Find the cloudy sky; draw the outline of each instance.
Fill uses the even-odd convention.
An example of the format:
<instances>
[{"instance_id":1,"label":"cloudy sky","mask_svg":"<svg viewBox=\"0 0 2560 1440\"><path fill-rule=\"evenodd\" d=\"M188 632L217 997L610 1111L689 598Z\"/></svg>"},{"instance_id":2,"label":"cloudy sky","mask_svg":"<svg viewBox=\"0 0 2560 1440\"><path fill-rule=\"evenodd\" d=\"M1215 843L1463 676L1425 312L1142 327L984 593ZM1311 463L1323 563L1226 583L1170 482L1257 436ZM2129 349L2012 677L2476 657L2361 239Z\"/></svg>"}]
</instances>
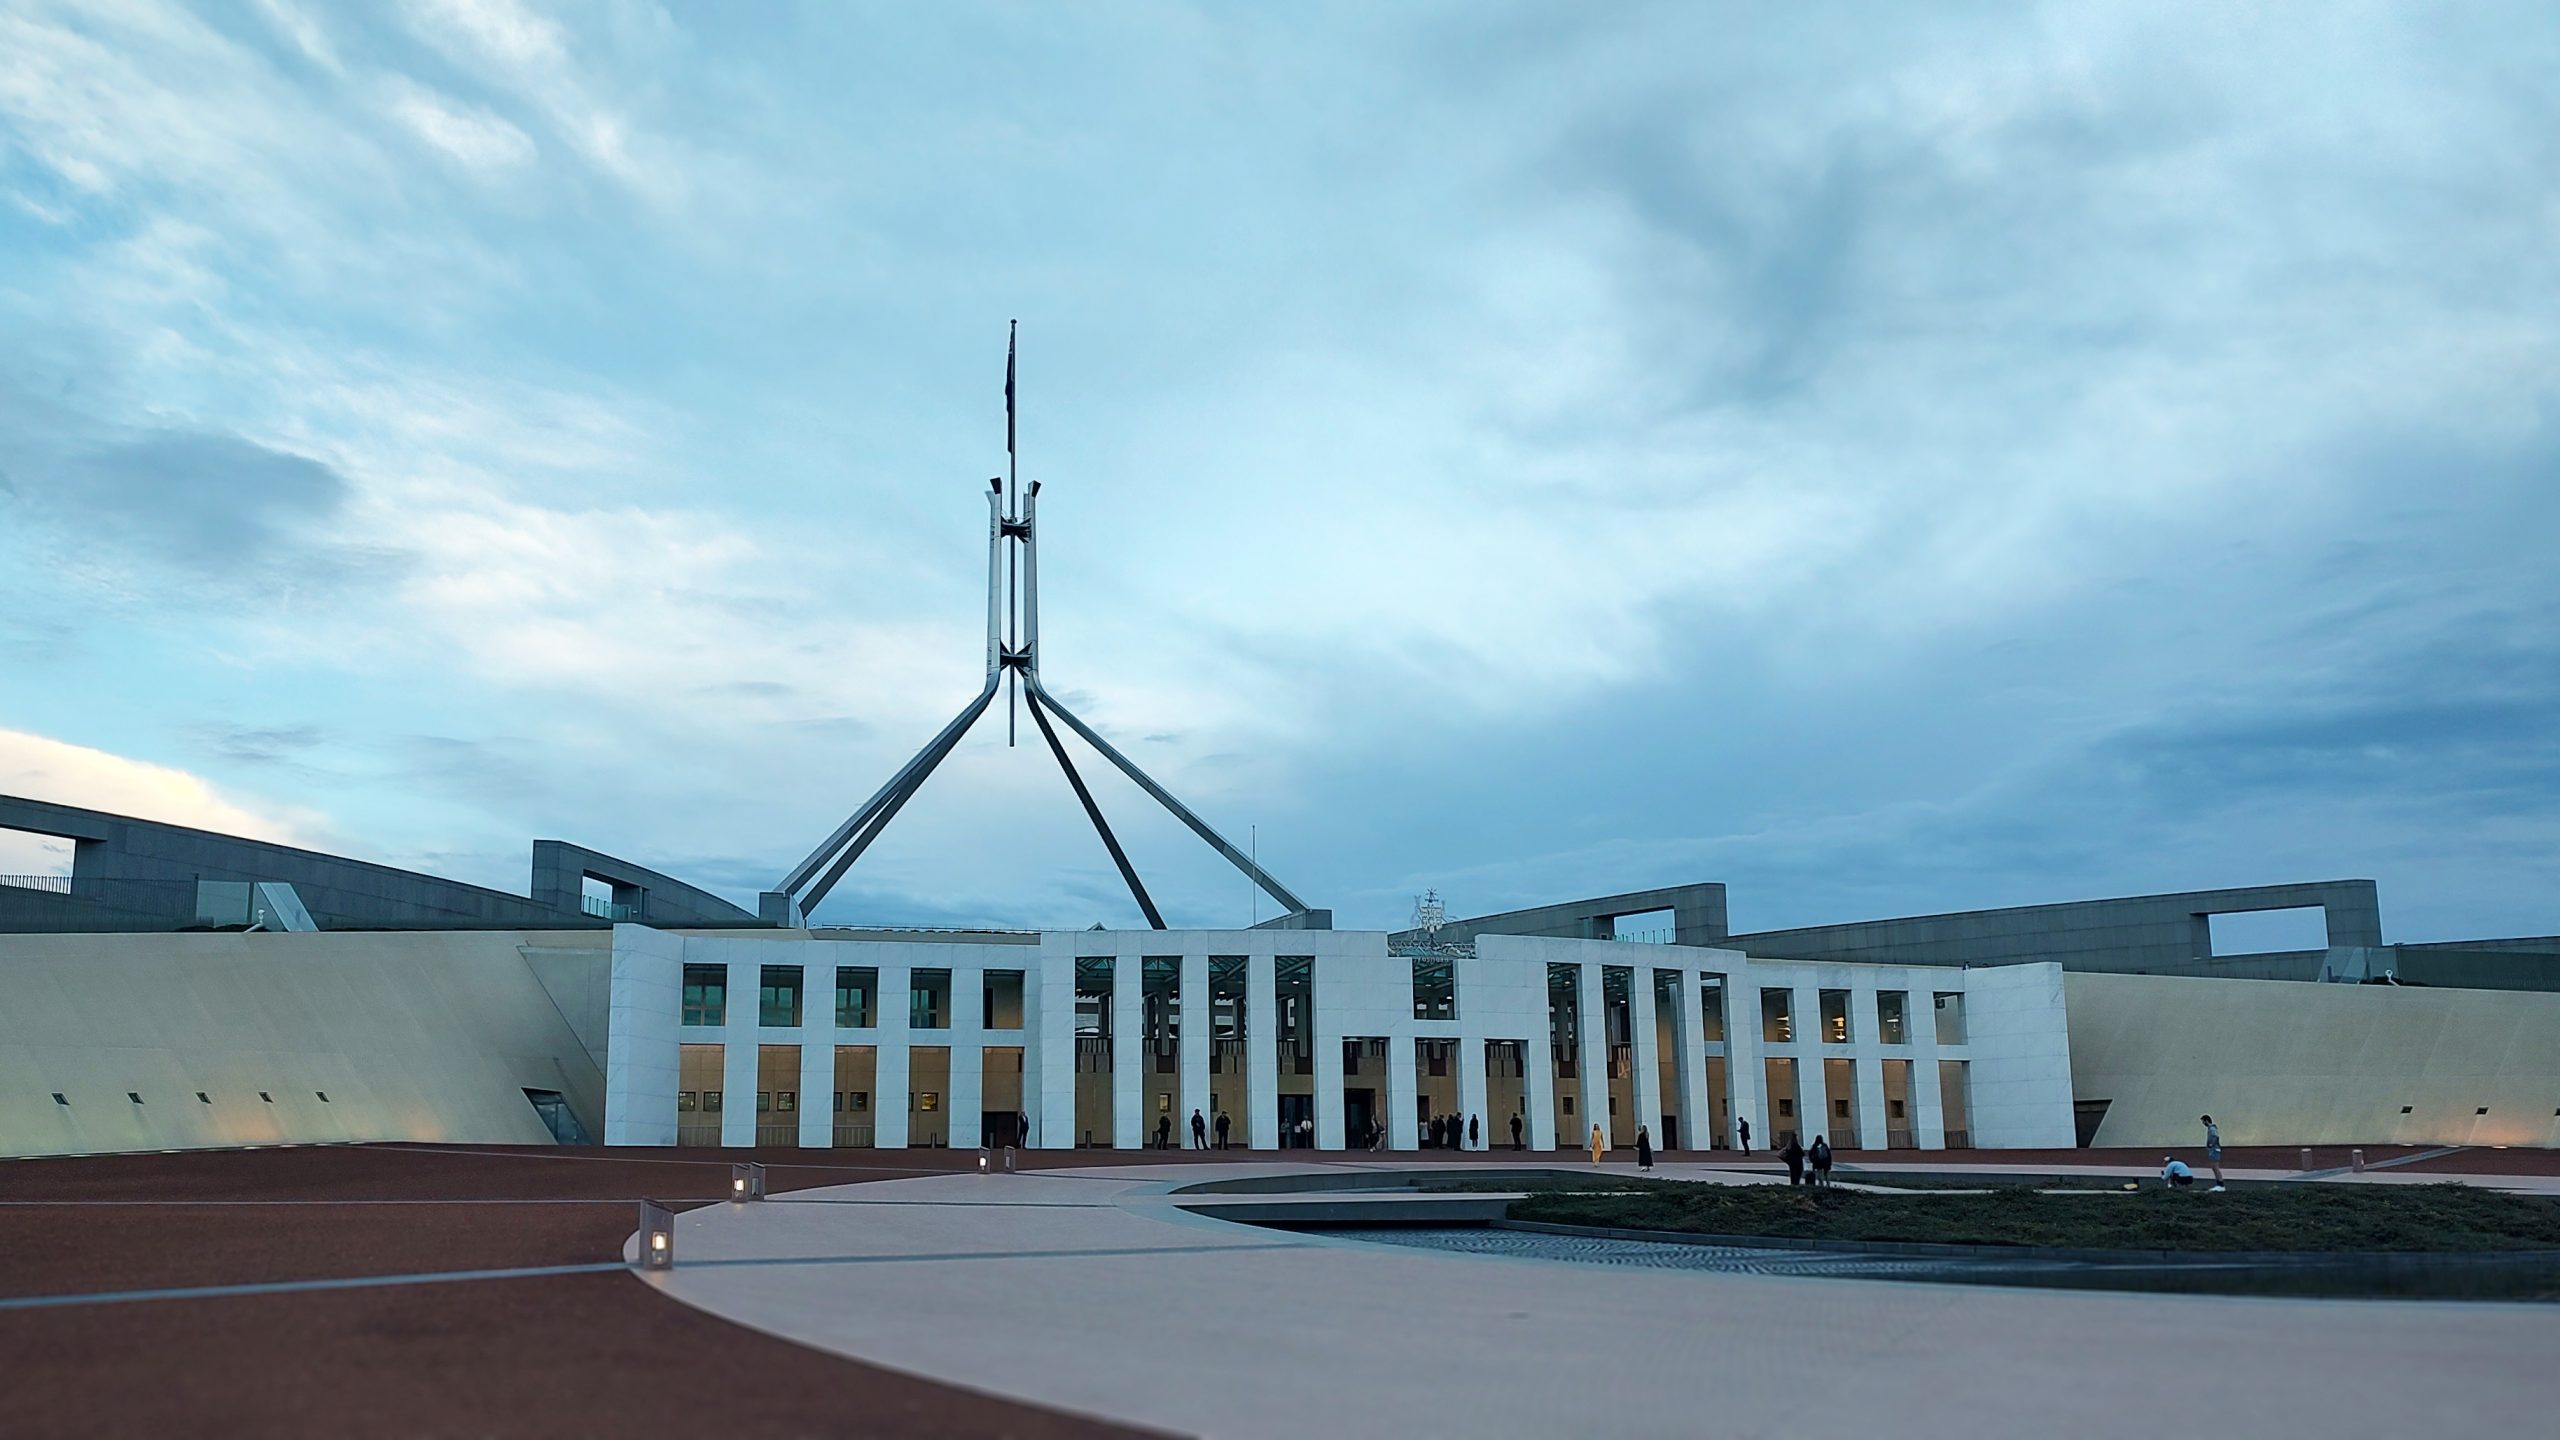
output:
<instances>
[{"instance_id":1,"label":"cloudy sky","mask_svg":"<svg viewBox=\"0 0 2560 1440\"><path fill-rule=\"evenodd\" d=\"M667 6L629 2L0 0L0 789L282 838L521 891L530 839L559 836L665 868L752 902L977 689L986 477L1001 469L1004 322L1023 321L1023 475L1042 480L1050 685L1344 925L1400 924L1427 885L1462 913L1702 878L1728 881L1737 929L2224 884L2376 877L2392 940L2560 931L2560 27L2550 4L1769 6ZM830 919L1081 924L1137 916L1045 753L986 724L829 902ZM1176 924L1247 920L1245 884L1117 777L1086 768ZM22 837L0 870L68 864Z\"/></svg>"}]
</instances>

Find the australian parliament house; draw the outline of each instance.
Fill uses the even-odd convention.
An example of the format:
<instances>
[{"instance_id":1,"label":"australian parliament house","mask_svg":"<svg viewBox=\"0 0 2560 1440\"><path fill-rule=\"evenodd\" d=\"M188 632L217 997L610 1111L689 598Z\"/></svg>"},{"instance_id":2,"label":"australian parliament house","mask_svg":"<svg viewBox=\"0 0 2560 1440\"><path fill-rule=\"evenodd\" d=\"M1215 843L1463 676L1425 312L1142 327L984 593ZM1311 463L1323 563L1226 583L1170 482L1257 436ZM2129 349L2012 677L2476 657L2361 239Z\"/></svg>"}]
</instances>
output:
<instances>
[{"instance_id":1,"label":"australian parliament house","mask_svg":"<svg viewBox=\"0 0 2560 1440\"><path fill-rule=\"evenodd\" d=\"M986 664L978 694L768 891L732 898L583 845L537 840L525 894L62 804L0 795L0 827L71 842L70 874L0 880L0 1154L31 1155L359 1140L726 1147L1134 1149L1208 1135L1245 1149L1410 1150L1437 1138L1484 1149L1578 1150L1596 1127L1612 1145L1699 1152L1822 1137L1846 1151L2155 1146L2190 1139L2198 1114L2217 1113L2232 1144L2560 1144L2560 936L2389 944L2371 880L2324 880L1733 933L1724 885L1703 881L1459 919L1425 896L1406 931L1342 930L1056 698L1041 678L1037 485L989 481ZM1025 709L1150 928L936 931L812 923L820 904L1001 696L1010 733ZM1068 753L1063 726L1277 903L1279 918L1248 929L1172 929ZM2281 911L2312 918L2317 943L2222 954L2216 917Z\"/></svg>"}]
</instances>

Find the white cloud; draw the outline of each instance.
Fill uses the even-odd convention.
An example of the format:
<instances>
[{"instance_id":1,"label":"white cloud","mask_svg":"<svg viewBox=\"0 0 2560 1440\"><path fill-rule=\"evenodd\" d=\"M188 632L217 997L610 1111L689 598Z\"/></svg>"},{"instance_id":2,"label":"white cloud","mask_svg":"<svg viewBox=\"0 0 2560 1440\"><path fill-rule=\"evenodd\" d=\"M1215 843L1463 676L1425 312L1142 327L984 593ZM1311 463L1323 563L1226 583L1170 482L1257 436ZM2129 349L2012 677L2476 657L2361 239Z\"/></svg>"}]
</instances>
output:
<instances>
[{"instance_id":1,"label":"white cloud","mask_svg":"<svg viewBox=\"0 0 2560 1440\"><path fill-rule=\"evenodd\" d=\"M333 74L343 74L345 68L326 32L313 17L286 0L256 0L258 7L275 29L293 43L306 58Z\"/></svg>"},{"instance_id":2,"label":"white cloud","mask_svg":"<svg viewBox=\"0 0 2560 1440\"><path fill-rule=\"evenodd\" d=\"M280 843L307 844L306 836L326 828L317 812L227 795L199 776L184 770L134 759L22 731L0 728L0 793ZM19 842L18 861L0 854L0 869L51 852Z\"/></svg>"},{"instance_id":3,"label":"white cloud","mask_svg":"<svg viewBox=\"0 0 2560 1440\"><path fill-rule=\"evenodd\" d=\"M515 126L491 112L466 107L425 87L406 81L392 85L388 102L392 114L420 138L472 171L485 173L516 170L534 160L534 142Z\"/></svg>"}]
</instances>

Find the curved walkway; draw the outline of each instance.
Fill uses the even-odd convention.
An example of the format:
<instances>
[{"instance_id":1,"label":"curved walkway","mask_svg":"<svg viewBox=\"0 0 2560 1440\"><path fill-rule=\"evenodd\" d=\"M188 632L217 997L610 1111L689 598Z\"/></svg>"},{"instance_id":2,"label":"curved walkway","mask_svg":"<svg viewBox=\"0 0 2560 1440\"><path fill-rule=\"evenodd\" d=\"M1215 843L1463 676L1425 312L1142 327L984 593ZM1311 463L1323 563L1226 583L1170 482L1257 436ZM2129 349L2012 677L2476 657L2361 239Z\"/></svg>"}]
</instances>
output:
<instances>
[{"instance_id":1,"label":"curved walkway","mask_svg":"<svg viewBox=\"0 0 2560 1440\"><path fill-rule=\"evenodd\" d=\"M678 1269L643 1276L674 1298L747 1326L840 1354L1032 1403L1186 1433L1240 1437L1364 1434L1739 1436L2056 1434L2153 1438L2167 1429L2242 1435L2408 1436L2457 1424L2468 1433L2534 1433L2560 1401L2545 1358L2558 1327L2548 1306L2304 1301L2020 1290L1631 1269L1412 1250L1241 1227L1186 1213L1167 1194L1176 1183L1355 1166L1258 1163L948 1176L799 1191L758 1204L709 1206L678 1217Z\"/></svg>"}]
</instances>

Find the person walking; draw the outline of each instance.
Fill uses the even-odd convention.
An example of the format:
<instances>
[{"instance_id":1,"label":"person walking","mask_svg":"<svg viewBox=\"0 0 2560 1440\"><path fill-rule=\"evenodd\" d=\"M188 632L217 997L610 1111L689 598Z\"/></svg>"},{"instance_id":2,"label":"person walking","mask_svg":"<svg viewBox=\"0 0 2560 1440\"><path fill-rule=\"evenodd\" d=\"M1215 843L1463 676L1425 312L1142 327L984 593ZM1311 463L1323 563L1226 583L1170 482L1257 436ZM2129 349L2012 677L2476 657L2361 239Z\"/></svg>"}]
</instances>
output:
<instances>
[{"instance_id":1,"label":"person walking","mask_svg":"<svg viewBox=\"0 0 2560 1440\"><path fill-rule=\"evenodd\" d=\"M1223 1150L1229 1147L1230 1126L1231 1122L1229 1114L1221 1110L1215 1118L1216 1149Z\"/></svg>"},{"instance_id":2,"label":"person walking","mask_svg":"<svg viewBox=\"0 0 2560 1440\"><path fill-rule=\"evenodd\" d=\"M1788 1168L1791 1187L1803 1185L1805 1179L1804 1168L1806 1153L1797 1136L1789 1132L1785 1146L1779 1154Z\"/></svg>"},{"instance_id":3,"label":"person walking","mask_svg":"<svg viewBox=\"0 0 2560 1440\"><path fill-rule=\"evenodd\" d=\"M1523 1136L1523 1118L1518 1112L1510 1120L1510 1129L1515 1151L1520 1151L1524 1149Z\"/></svg>"},{"instance_id":4,"label":"person walking","mask_svg":"<svg viewBox=\"0 0 2560 1440\"><path fill-rule=\"evenodd\" d=\"M1739 1119L1737 1124L1741 1153L1747 1157L1752 1153L1751 1146L1751 1127L1747 1119Z\"/></svg>"},{"instance_id":5,"label":"person walking","mask_svg":"<svg viewBox=\"0 0 2560 1440\"><path fill-rule=\"evenodd\" d=\"M1170 1149L1172 1122L1169 1114L1161 1114L1156 1128L1155 1147L1161 1150Z\"/></svg>"},{"instance_id":6,"label":"person walking","mask_svg":"<svg viewBox=\"0 0 2560 1440\"><path fill-rule=\"evenodd\" d=\"M1208 1146L1207 1124L1201 1111L1196 1107L1189 1121L1191 1147L1195 1150L1206 1150Z\"/></svg>"},{"instance_id":7,"label":"person walking","mask_svg":"<svg viewBox=\"0 0 2560 1440\"><path fill-rule=\"evenodd\" d=\"M1808 1157L1815 1185L1826 1188L1830 1185L1833 1154L1826 1137L1817 1136L1809 1150Z\"/></svg>"},{"instance_id":8,"label":"person walking","mask_svg":"<svg viewBox=\"0 0 2560 1440\"><path fill-rule=\"evenodd\" d=\"M1600 1126L1595 1122L1590 1128L1588 1146L1594 1165L1600 1164L1608 1148L1608 1143Z\"/></svg>"},{"instance_id":9,"label":"person walking","mask_svg":"<svg viewBox=\"0 0 2560 1440\"><path fill-rule=\"evenodd\" d=\"M1637 1166L1640 1171L1649 1171L1653 1166L1653 1150L1648 1128L1640 1125L1637 1131L1636 1140Z\"/></svg>"},{"instance_id":10,"label":"person walking","mask_svg":"<svg viewBox=\"0 0 2560 1440\"><path fill-rule=\"evenodd\" d=\"M1472 1114L1468 1117L1466 1131L1468 1149L1481 1149L1479 1117Z\"/></svg>"},{"instance_id":11,"label":"person walking","mask_svg":"<svg viewBox=\"0 0 2560 1440\"><path fill-rule=\"evenodd\" d=\"M2209 1114L2199 1117L2205 1130L2205 1158L2213 1173L2214 1184L2209 1188L2213 1191L2224 1191L2225 1185L2222 1163L2222 1144L2218 1126Z\"/></svg>"}]
</instances>

